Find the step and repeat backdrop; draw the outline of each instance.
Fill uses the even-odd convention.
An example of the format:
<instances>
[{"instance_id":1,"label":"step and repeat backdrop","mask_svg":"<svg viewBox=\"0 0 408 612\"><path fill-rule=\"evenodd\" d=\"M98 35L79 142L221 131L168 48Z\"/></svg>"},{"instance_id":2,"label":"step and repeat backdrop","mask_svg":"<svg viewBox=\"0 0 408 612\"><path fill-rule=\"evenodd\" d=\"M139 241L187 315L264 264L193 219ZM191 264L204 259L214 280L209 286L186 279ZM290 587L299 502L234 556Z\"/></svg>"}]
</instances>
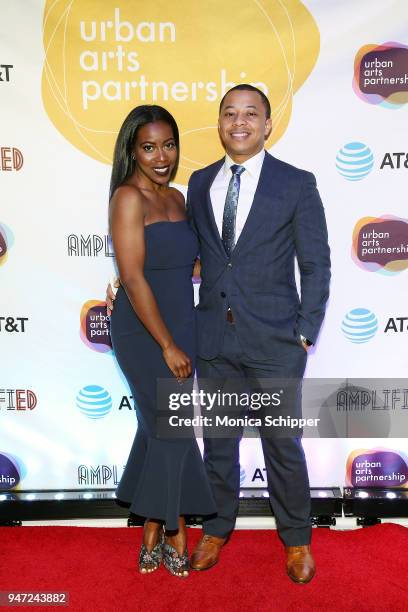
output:
<instances>
[{"instance_id":1,"label":"step and repeat backdrop","mask_svg":"<svg viewBox=\"0 0 408 612\"><path fill-rule=\"evenodd\" d=\"M0 276L0 489L114 487L121 477L137 424L132 397L112 353L104 299L107 282L114 271L114 258L107 231L108 190L113 147L118 129L130 109L144 102L166 106L179 122L182 148L176 186L185 192L190 173L222 156L216 130L218 103L227 89L240 82L251 82L266 91L273 107L273 131L266 148L285 161L314 172L326 210L333 264L331 295L319 340L308 359L306 378L339 379L339 393L330 398L336 410L363 414L366 424L381 410L388 420L397 415L401 424L391 437L366 437L366 427L355 430L361 437L303 439L312 486L375 485L408 486L408 382L404 384L408 361L408 309L407 292L408 242L407 201L408 3L404 0L206 0L148 3L137 0L18 0L3 3L0 24ZM248 437L241 444L241 486L265 486L265 471L259 440ZM377 394L357 387L350 396L342 392L345 382L357 378L385 380Z\"/></svg>"}]
</instances>

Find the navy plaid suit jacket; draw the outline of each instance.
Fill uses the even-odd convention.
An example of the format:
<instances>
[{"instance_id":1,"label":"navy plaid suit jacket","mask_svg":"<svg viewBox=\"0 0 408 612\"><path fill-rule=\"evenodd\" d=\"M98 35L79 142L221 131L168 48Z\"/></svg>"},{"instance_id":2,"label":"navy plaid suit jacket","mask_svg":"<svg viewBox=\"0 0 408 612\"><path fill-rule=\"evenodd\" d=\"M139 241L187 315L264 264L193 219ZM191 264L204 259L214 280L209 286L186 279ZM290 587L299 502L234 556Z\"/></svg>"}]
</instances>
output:
<instances>
[{"instance_id":1,"label":"navy plaid suit jacket","mask_svg":"<svg viewBox=\"0 0 408 612\"><path fill-rule=\"evenodd\" d=\"M324 210L317 188L314 175L283 162L266 153L257 188L249 215L231 257L227 256L215 222L210 196L210 187L225 159L192 173L188 186L187 206L190 222L199 239L202 270L201 275L200 299L197 307L198 355L205 359L211 359L219 354L223 338L228 305L232 310L240 343L247 356L256 360L267 360L283 353L289 358L292 348L298 349L300 333L314 343L323 320L330 282L330 254ZM297 292L295 280L295 255L298 261L301 283L301 297Z\"/></svg>"}]
</instances>

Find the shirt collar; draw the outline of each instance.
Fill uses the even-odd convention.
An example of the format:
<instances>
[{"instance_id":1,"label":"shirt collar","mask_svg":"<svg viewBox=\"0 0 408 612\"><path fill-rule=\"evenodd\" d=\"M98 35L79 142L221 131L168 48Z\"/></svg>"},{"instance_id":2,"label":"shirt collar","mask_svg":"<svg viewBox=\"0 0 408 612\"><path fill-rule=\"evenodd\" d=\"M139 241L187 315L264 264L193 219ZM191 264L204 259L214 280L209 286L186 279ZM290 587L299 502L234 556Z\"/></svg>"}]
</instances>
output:
<instances>
[{"instance_id":1,"label":"shirt collar","mask_svg":"<svg viewBox=\"0 0 408 612\"><path fill-rule=\"evenodd\" d=\"M262 166L265 156L265 151L263 148L262 150L241 164L245 169L248 174L254 179L258 180L261 172ZM232 165L236 164L227 153L225 159L223 170L225 176L228 176L229 179L231 175L230 169Z\"/></svg>"}]
</instances>

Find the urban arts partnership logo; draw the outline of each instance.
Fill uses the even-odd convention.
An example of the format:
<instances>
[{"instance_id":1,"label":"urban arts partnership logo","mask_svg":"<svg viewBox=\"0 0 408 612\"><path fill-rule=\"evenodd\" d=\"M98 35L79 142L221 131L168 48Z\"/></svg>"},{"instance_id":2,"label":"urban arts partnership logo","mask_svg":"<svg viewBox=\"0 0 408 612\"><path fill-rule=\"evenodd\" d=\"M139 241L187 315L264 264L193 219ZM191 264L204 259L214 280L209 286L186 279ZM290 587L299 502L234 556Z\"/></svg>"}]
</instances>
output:
<instances>
[{"instance_id":1,"label":"urban arts partnership logo","mask_svg":"<svg viewBox=\"0 0 408 612\"><path fill-rule=\"evenodd\" d=\"M391 275L398 273L408 268L408 221L391 215L384 215L380 217L364 217L357 222L353 230L352 251L352 258L357 265L367 271Z\"/></svg>"},{"instance_id":2,"label":"urban arts partnership logo","mask_svg":"<svg viewBox=\"0 0 408 612\"><path fill-rule=\"evenodd\" d=\"M226 91L235 84L243 81L253 83L270 95L274 127L268 145L272 145L283 136L290 121L293 96L308 78L318 58L320 47L319 30L311 14L300 0L284 3L273 0L263 0L262 7L244 0L225 0L217 5L216 19L205 0L196 0L191 12L191 0L179 0L170 4L164 0L156 0L153 13L149 3L108 0L99 3L96 14L94 0L75 2L71 0L46 0L44 9L43 38L45 53L42 84L42 94L45 110L55 126L71 144L94 159L109 164L119 126L132 107L148 103L163 105L177 117L183 144L177 181L186 185L191 172L209 164L217 155L215 136L219 102ZM237 57L236 50L242 43L246 41L245 57ZM203 57L212 57L212 62L202 62ZM167 67L163 73L163 57Z\"/></svg>"},{"instance_id":3,"label":"urban arts partnership logo","mask_svg":"<svg viewBox=\"0 0 408 612\"><path fill-rule=\"evenodd\" d=\"M0 455L0 490L9 490L17 487L21 480L23 476L20 461L16 457L6 453L2 452Z\"/></svg>"},{"instance_id":4,"label":"urban arts partnership logo","mask_svg":"<svg viewBox=\"0 0 408 612\"><path fill-rule=\"evenodd\" d=\"M346 469L346 485L355 487L374 486L381 487L408 487L408 464L406 456L403 453L381 448L375 449L358 449L351 452L347 460Z\"/></svg>"},{"instance_id":5,"label":"urban arts partnership logo","mask_svg":"<svg viewBox=\"0 0 408 612\"><path fill-rule=\"evenodd\" d=\"M0 224L0 266L5 264L8 258L8 253L10 249L14 243L14 236L10 228L4 224Z\"/></svg>"},{"instance_id":6,"label":"urban arts partnership logo","mask_svg":"<svg viewBox=\"0 0 408 612\"><path fill-rule=\"evenodd\" d=\"M14 147L6 147L2 146L4 147L0 147L0 167L3 172L18 171L23 167L24 161L23 155L19 149Z\"/></svg>"},{"instance_id":7,"label":"urban arts partnership logo","mask_svg":"<svg viewBox=\"0 0 408 612\"><path fill-rule=\"evenodd\" d=\"M354 343L366 343L374 337L378 329L378 321L376 315L366 308L355 308L347 313L342 322L341 330L347 339Z\"/></svg>"},{"instance_id":8,"label":"urban arts partnership logo","mask_svg":"<svg viewBox=\"0 0 408 612\"><path fill-rule=\"evenodd\" d=\"M37 405L38 400L36 395L31 389L15 389L5 388L0 390L0 412L2 408L9 410L25 411L28 410L32 411Z\"/></svg>"},{"instance_id":9,"label":"urban arts partnership logo","mask_svg":"<svg viewBox=\"0 0 408 612\"><path fill-rule=\"evenodd\" d=\"M364 45L358 52L355 58L354 69L353 88L358 97L368 103L394 109L408 103L408 46L395 42L387 42L381 45Z\"/></svg>"},{"instance_id":10,"label":"urban arts partnership logo","mask_svg":"<svg viewBox=\"0 0 408 612\"><path fill-rule=\"evenodd\" d=\"M344 145L338 152L336 158L336 167L341 176L350 181L359 181L366 177L371 171L374 165L374 157L370 148L366 145L360 142L351 142Z\"/></svg>"},{"instance_id":11,"label":"urban arts partnership logo","mask_svg":"<svg viewBox=\"0 0 408 612\"><path fill-rule=\"evenodd\" d=\"M85 303L82 307L80 315L80 336L83 342L90 348L98 352L107 353L112 352L112 348L109 325L109 317L106 312L106 303L101 301L91 300Z\"/></svg>"},{"instance_id":12,"label":"urban arts partnership logo","mask_svg":"<svg viewBox=\"0 0 408 612\"><path fill-rule=\"evenodd\" d=\"M96 385L89 385L82 388L77 395L76 400L76 404L82 414L91 419L100 419L106 416L110 411L112 407L112 399L108 391L106 391L103 387Z\"/></svg>"},{"instance_id":13,"label":"urban arts partnership logo","mask_svg":"<svg viewBox=\"0 0 408 612\"><path fill-rule=\"evenodd\" d=\"M101 254L107 257L114 257L114 254L111 239L109 235L88 234L89 235L75 234L70 234L67 238L67 246L68 256L85 257L96 257Z\"/></svg>"}]
</instances>

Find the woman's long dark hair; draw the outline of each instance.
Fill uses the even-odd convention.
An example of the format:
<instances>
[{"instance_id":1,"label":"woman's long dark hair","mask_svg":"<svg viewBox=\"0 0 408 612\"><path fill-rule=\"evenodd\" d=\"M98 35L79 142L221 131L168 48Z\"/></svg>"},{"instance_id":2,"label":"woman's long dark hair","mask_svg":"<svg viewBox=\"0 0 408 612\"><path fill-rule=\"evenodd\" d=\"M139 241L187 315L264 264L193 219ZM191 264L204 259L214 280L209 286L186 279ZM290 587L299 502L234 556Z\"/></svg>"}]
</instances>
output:
<instances>
[{"instance_id":1,"label":"woman's long dark hair","mask_svg":"<svg viewBox=\"0 0 408 612\"><path fill-rule=\"evenodd\" d=\"M124 121L119 131L115 146L110 185L109 200L110 200L115 190L127 180L133 173L135 169L136 163L132 156L133 149L138 130L145 125L151 123L158 121L162 121L168 124L172 129L173 135L177 149L177 160L174 169L170 178L172 181L177 171L179 156L179 133L177 124L173 116L163 107L156 105L142 105L133 109L128 115Z\"/></svg>"}]
</instances>

